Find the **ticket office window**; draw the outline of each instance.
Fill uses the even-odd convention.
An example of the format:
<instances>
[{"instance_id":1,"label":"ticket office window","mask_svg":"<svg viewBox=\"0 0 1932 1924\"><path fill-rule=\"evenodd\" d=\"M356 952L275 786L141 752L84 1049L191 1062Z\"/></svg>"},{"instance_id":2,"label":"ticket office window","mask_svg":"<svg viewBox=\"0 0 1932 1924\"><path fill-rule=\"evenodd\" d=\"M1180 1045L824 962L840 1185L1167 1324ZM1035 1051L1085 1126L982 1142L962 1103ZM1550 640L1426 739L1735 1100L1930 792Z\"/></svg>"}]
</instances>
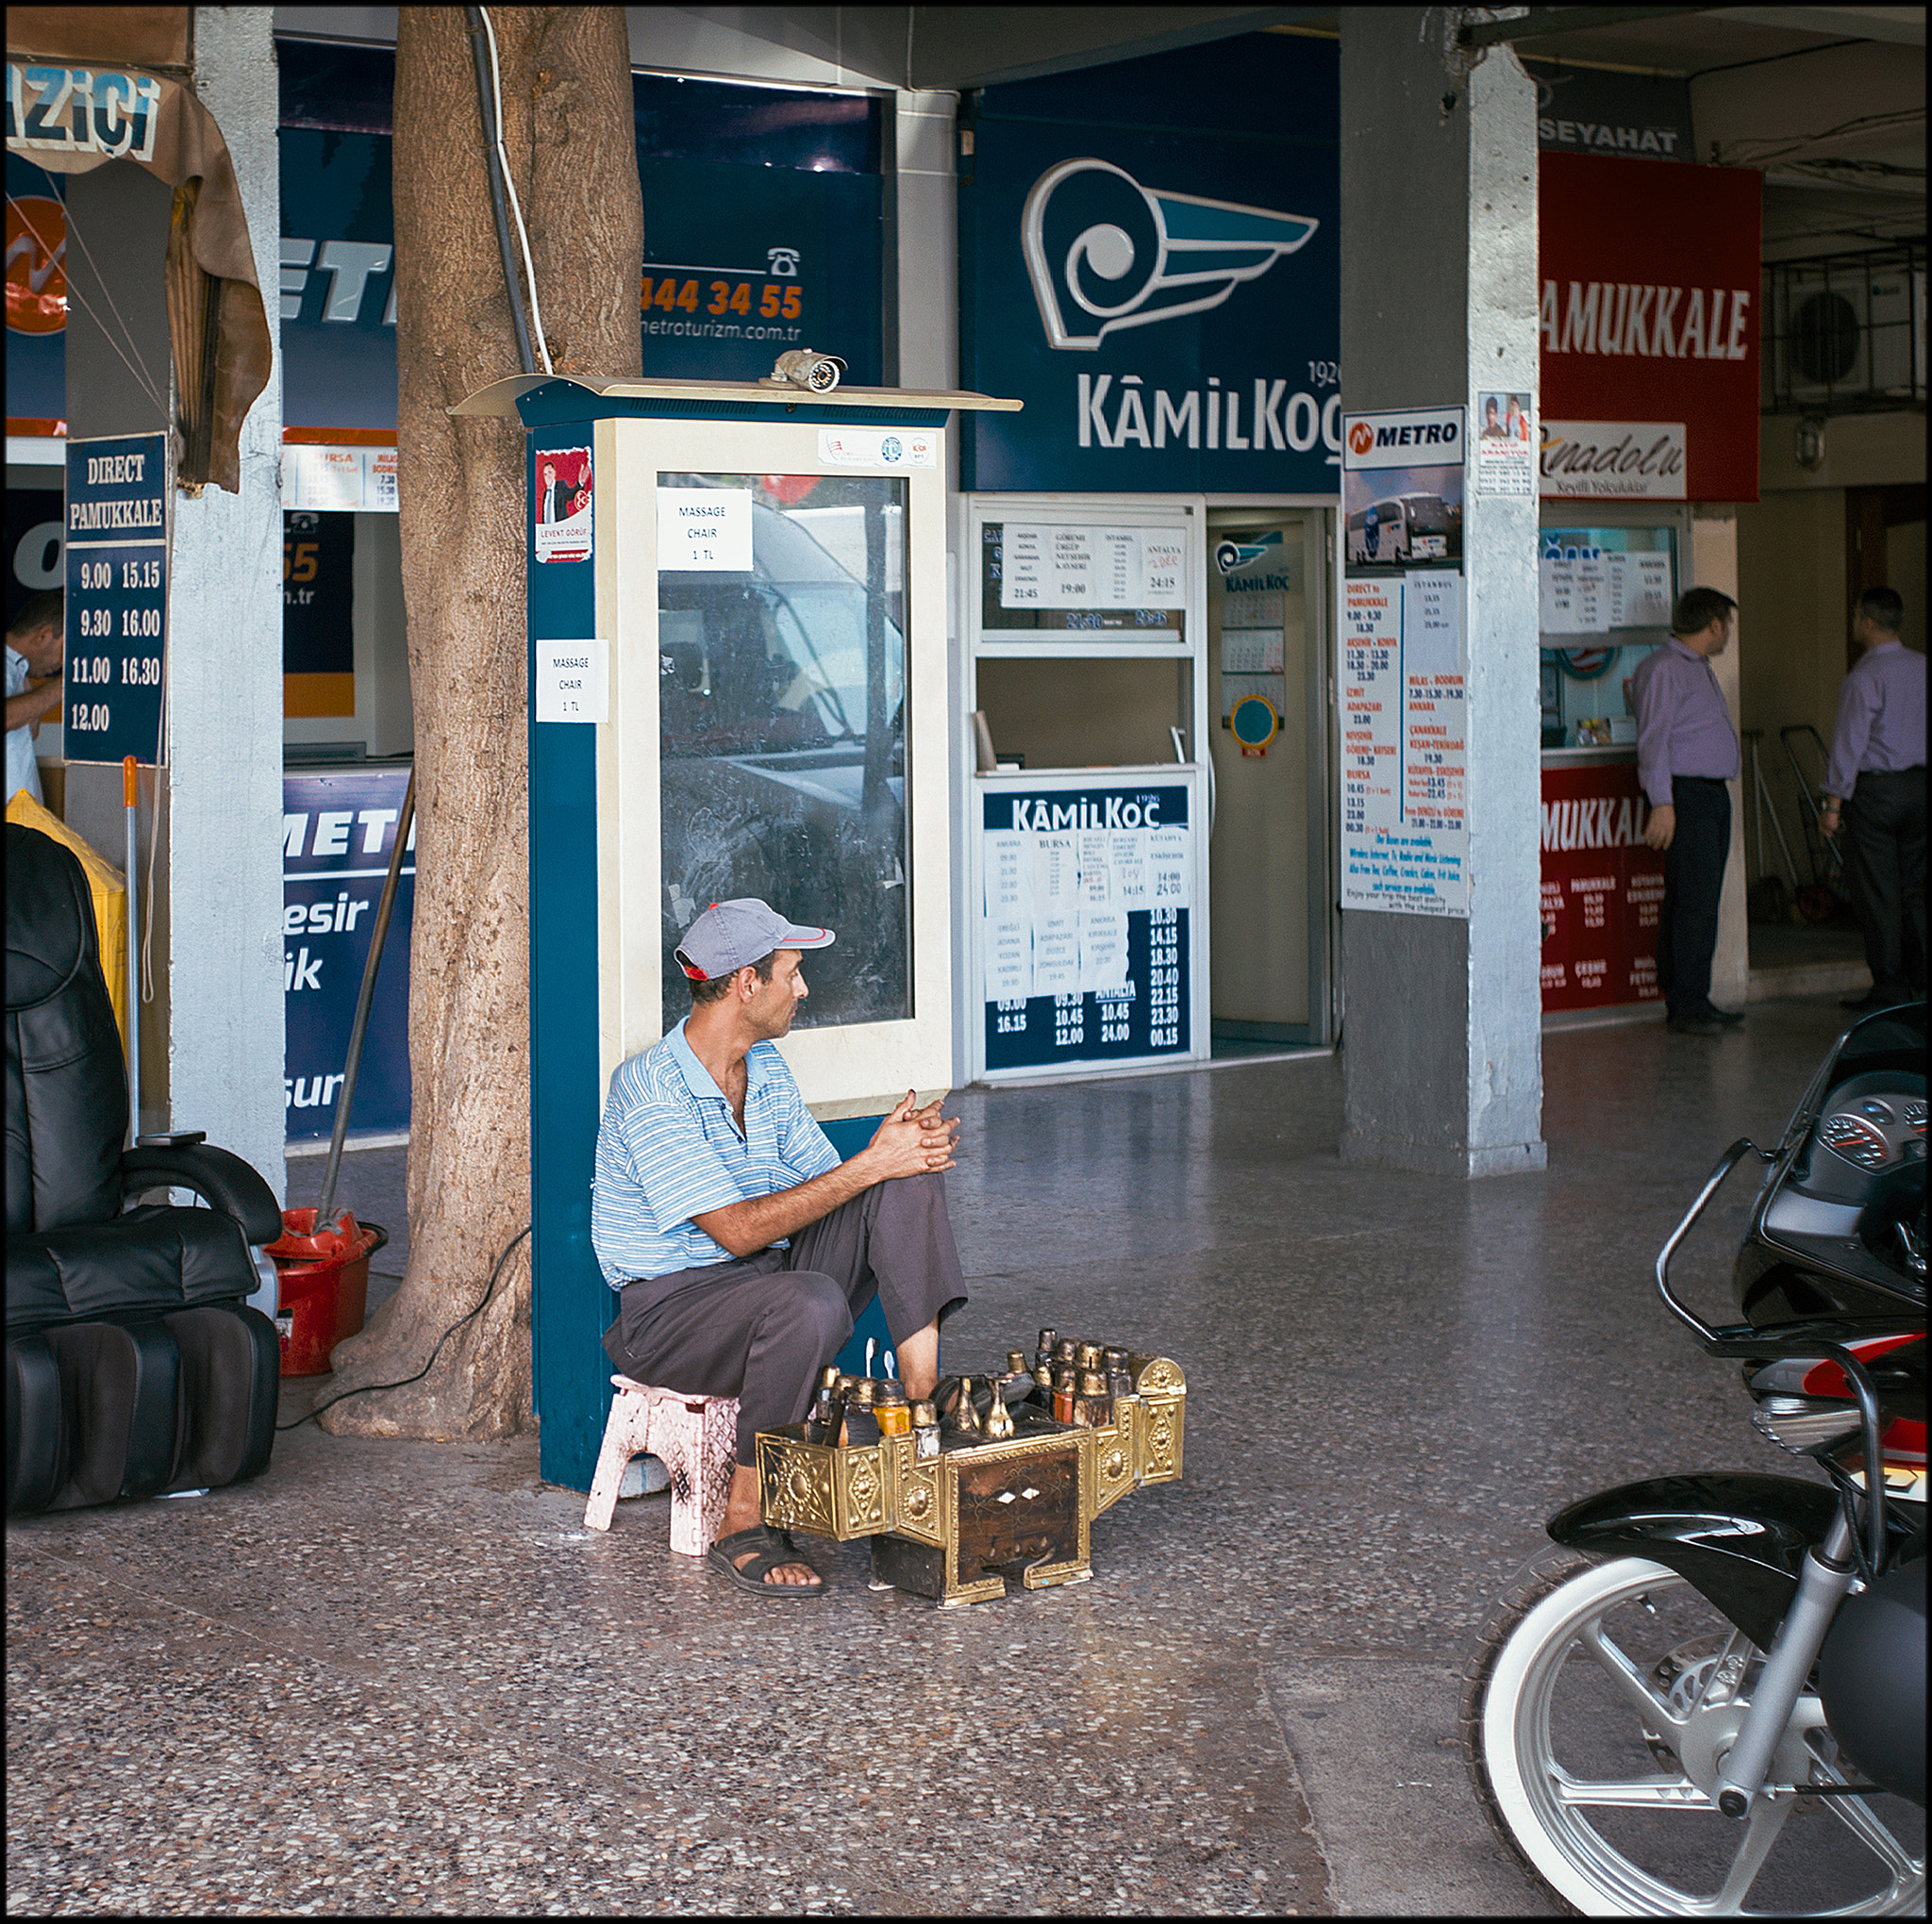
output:
<instances>
[{"instance_id":1,"label":"ticket office window","mask_svg":"<svg viewBox=\"0 0 1932 1924\"><path fill-rule=\"evenodd\" d=\"M1668 637L1671 606L1678 590L1681 527L1675 519L1594 526L1557 518L1586 504L1546 503L1540 539L1540 672L1542 748L1549 750L1635 745L1636 728L1632 679L1641 661ZM1591 504L1592 519L1602 516L1601 505Z\"/></svg>"},{"instance_id":2,"label":"ticket office window","mask_svg":"<svg viewBox=\"0 0 1932 1924\"><path fill-rule=\"evenodd\" d=\"M1068 504L981 497L972 517L973 582L968 615L974 631L974 705L984 713L998 762L1028 770L1130 766L1174 761L1176 728L1189 761L1201 758L1198 727L1206 694L1197 656L1197 529L1192 510L1150 514L1115 500L1083 512Z\"/></svg>"},{"instance_id":3,"label":"ticket office window","mask_svg":"<svg viewBox=\"0 0 1932 1924\"><path fill-rule=\"evenodd\" d=\"M799 1030L904 1019L911 1015L906 787L906 481L895 477L659 473L658 489L741 498L750 525L745 569L659 572L658 606L662 930L666 952L708 903L745 896L763 898L794 919L834 927L838 943L809 958L809 996L793 1020ZM668 971L663 986L663 1025L671 1028L690 1006L684 981Z\"/></svg>"}]
</instances>

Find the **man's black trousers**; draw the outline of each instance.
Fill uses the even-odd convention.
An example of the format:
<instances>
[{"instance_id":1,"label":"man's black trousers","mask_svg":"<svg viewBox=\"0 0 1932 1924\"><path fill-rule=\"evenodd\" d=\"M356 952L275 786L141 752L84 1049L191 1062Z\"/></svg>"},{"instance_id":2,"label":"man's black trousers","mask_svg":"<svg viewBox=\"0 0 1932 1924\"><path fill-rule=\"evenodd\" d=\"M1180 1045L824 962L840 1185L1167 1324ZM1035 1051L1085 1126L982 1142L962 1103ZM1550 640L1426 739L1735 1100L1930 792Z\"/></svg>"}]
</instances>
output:
<instances>
[{"instance_id":1,"label":"man's black trousers","mask_svg":"<svg viewBox=\"0 0 1932 1924\"><path fill-rule=\"evenodd\" d=\"M1658 985L1673 1018L1695 1019L1715 1013L1709 998L1711 965L1718 930L1719 907L1731 835L1731 805L1727 783L1719 779L1678 776L1672 781L1675 823L1673 841L1665 855L1665 895L1659 921L1657 970Z\"/></svg>"},{"instance_id":2,"label":"man's black trousers","mask_svg":"<svg viewBox=\"0 0 1932 1924\"><path fill-rule=\"evenodd\" d=\"M1926 978L1925 847L1926 815L1925 769L1922 767L1892 772L1860 771L1844 811L1843 854L1855 915L1862 934L1875 994L1899 1002L1923 998Z\"/></svg>"}]
</instances>

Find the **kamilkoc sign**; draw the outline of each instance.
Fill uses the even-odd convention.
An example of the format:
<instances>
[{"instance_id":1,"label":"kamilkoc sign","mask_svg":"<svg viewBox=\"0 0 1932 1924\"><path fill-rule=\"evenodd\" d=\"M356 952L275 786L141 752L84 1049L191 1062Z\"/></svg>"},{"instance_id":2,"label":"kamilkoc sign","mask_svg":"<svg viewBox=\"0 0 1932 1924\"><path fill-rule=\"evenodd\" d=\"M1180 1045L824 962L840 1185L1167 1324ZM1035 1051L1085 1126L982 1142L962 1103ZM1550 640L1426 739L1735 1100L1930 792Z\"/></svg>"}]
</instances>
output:
<instances>
[{"instance_id":1,"label":"kamilkoc sign","mask_svg":"<svg viewBox=\"0 0 1932 1924\"><path fill-rule=\"evenodd\" d=\"M1753 170L1543 152L1539 166L1541 493L1546 496L1752 502L1757 500L1761 176Z\"/></svg>"},{"instance_id":2,"label":"kamilkoc sign","mask_svg":"<svg viewBox=\"0 0 1932 1924\"><path fill-rule=\"evenodd\" d=\"M1110 493L1253 489L1334 493L1340 467L1338 70L1333 47L1255 35L1211 47L1091 71L1075 93L1050 80L987 89L961 165L962 370L969 386L1023 399L1021 414L973 416L962 429L962 485L974 489L1092 489ZM1291 105L1294 137L1282 134L1282 112Z\"/></svg>"}]
</instances>

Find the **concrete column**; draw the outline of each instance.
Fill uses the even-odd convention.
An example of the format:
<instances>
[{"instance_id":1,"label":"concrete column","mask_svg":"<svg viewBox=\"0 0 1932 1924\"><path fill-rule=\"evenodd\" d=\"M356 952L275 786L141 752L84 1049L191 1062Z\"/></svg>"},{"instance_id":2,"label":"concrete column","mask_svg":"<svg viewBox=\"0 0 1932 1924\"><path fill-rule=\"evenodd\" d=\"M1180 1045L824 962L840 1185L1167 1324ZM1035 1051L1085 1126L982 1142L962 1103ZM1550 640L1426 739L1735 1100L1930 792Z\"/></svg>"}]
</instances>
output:
<instances>
[{"instance_id":1,"label":"concrete column","mask_svg":"<svg viewBox=\"0 0 1932 1924\"><path fill-rule=\"evenodd\" d=\"M949 91L898 91L894 96L895 153L891 227L892 242L888 267L893 292L892 323L887 356L888 384L924 390L955 390L958 385L958 266L957 174L957 94ZM959 556L949 554L947 611L949 714L953 717L952 818L953 1085L961 1086L970 1075L971 1049L963 932L974 926L967 899L970 866L965 823L973 804L971 770L975 766L965 722L966 662L963 639L957 630ZM958 500L959 415L952 416L947 449L948 500ZM949 520L949 540L958 526L957 515Z\"/></svg>"},{"instance_id":2,"label":"concrete column","mask_svg":"<svg viewBox=\"0 0 1932 1924\"><path fill-rule=\"evenodd\" d=\"M1342 914L1344 1120L1341 1153L1345 1161L1473 1176L1542 1169L1541 1062L1537 500L1466 493L1464 534L1470 904L1467 921L1352 911ZM1452 42L1460 9L1348 8L1341 13L1342 290L1342 394L1348 412L1462 404L1473 428L1478 390L1534 390L1538 382L1535 88L1511 52L1498 47L1472 62Z\"/></svg>"},{"instance_id":3,"label":"concrete column","mask_svg":"<svg viewBox=\"0 0 1932 1924\"><path fill-rule=\"evenodd\" d=\"M170 1109L174 1127L199 1129L252 1164L286 1200L281 846L282 777L281 380L277 313L279 209L276 71L269 7L198 8L196 15L196 91L224 131L243 197L259 283L277 339L275 372L242 428L240 493L210 487L176 501L167 706L168 755L171 765L169 842Z\"/></svg>"}]
</instances>

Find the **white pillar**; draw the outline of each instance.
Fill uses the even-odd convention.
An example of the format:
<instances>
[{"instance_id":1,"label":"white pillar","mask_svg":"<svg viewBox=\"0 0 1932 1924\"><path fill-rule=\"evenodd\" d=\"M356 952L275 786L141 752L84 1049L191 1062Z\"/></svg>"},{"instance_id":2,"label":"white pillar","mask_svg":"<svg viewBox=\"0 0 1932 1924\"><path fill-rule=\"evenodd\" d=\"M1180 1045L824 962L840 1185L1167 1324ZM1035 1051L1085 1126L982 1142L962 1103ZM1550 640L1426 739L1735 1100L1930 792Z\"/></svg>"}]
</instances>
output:
<instances>
[{"instance_id":1,"label":"white pillar","mask_svg":"<svg viewBox=\"0 0 1932 1924\"><path fill-rule=\"evenodd\" d=\"M1476 494L1473 470L1465 474L1466 693L1469 913L1466 921L1354 911L1342 914L1344 1160L1467 1176L1541 1169L1540 728L1536 498ZM1347 411L1462 405L1474 428L1479 391L1534 391L1538 379L1535 89L1510 50L1494 47L1473 64L1452 45L1457 9L1349 8L1341 17L1341 221L1350 239L1342 262L1342 393Z\"/></svg>"},{"instance_id":2,"label":"white pillar","mask_svg":"<svg viewBox=\"0 0 1932 1924\"><path fill-rule=\"evenodd\" d=\"M234 161L276 351L273 374L242 428L240 494L207 486L198 498L176 496L167 697L171 818L165 848L169 913L165 955L170 1008L169 1091L172 1127L206 1130L210 1140L244 1158L286 1201L281 845L282 777L281 378L278 316L278 95L270 7L199 8L196 11L196 91L221 128Z\"/></svg>"}]
</instances>

